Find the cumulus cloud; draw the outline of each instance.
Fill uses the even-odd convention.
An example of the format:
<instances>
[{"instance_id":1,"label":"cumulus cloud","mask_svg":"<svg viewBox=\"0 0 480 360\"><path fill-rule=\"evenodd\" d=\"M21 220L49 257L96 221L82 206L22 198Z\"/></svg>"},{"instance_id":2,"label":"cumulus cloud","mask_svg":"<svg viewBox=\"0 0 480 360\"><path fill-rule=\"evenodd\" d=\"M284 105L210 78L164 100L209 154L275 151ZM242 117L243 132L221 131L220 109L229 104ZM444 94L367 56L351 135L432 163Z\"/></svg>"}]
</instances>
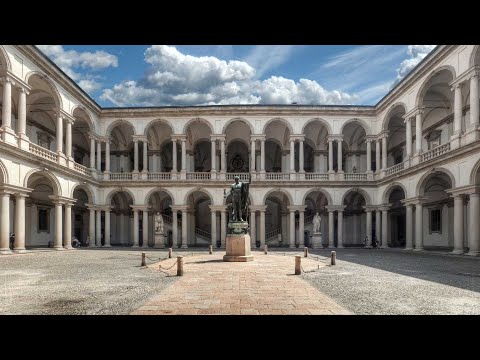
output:
<instances>
[{"instance_id":1,"label":"cumulus cloud","mask_svg":"<svg viewBox=\"0 0 480 360\"><path fill-rule=\"evenodd\" d=\"M145 51L145 61L150 65L146 73L140 80L127 80L115 85L110 89L105 89L101 98L119 106L204 105L251 104L289 104L293 102L301 104L352 104L357 98L353 95L339 91L328 91L315 81L301 78L297 83L293 80L274 76L264 80L257 80L257 70L245 61L230 60L226 61L210 56L198 56L185 55L172 46L157 45L149 48Z\"/></svg>"},{"instance_id":2,"label":"cumulus cloud","mask_svg":"<svg viewBox=\"0 0 480 360\"><path fill-rule=\"evenodd\" d=\"M91 75L88 71L96 71L110 67L118 67L118 59L116 56L101 50L93 52L79 52L75 50L70 50L66 51L61 45L37 45L37 47L55 62L64 72L81 86L85 91L90 92L100 89L102 85L94 80L90 79ZM80 68L84 70L82 73L75 71L74 68Z\"/></svg>"},{"instance_id":3,"label":"cumulus cloud","mask_svg":"<svg viewBox=\"0 0 480 360\"><path fill-rule=\"evenodd\" d=\"M436 45L408 45L408 54L410 57L406 59L402 62L397 70L397 76L392 86L392 87L399 83L416 65L436 47Z\"/></svg>"}]
</instances>

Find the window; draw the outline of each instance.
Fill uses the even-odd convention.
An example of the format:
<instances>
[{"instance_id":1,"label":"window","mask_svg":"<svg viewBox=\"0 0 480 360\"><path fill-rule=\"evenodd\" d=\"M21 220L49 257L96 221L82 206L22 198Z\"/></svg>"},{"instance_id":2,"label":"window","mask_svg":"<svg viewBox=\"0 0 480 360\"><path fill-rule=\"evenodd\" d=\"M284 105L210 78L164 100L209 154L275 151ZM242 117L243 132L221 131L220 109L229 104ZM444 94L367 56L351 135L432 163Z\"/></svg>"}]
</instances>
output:
<instances>
[{"instance_id":1,"label":"window","mask_svg":"<svg viewBox=\"0 0 480 360\"><path fill-rule=\"evenodd\" d=\"M429 134L427 138L428 140L428 146L429 150L441 145L441 135L442 131L440 130L434 130Z\"/></svg>"},{"instance_id":2,"label":"window","mask_svg":"<svg viewBox=\"0 0 480 360\"><path fill-rule=\"evenodd\" d=\"M430 211L430 232L433 233L441 233L441 210L439 209L433 209L431 210Z\"/></svg>"},{"instance_id":3,"label":"window","mask_svg":"<svg viewBox=\"0 0 480 360\"><path fill-rule=\"evenodd\" d=\"M37 141L38 145L47 149L50 150L50 144L52 140L52 138L45 133L38 132L37 135Z\"/></svg>"},{"instance_id":4,"label":"window","mask_svg":"<svg viewBox=\"0 0 480 360\"><path fill-rule=\"evenodd\" d=\"M38 209L38 232L49 232L49 209Z\"/></svg>"}]
</instances>

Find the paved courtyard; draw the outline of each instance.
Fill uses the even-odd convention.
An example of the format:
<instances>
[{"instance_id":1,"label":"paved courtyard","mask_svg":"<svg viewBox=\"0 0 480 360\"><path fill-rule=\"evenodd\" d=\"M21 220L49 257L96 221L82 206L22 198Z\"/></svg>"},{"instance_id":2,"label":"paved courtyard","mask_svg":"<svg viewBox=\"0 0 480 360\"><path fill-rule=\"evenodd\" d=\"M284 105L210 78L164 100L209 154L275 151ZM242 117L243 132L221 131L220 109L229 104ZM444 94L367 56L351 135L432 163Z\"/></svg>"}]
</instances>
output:
<instances>
[{"instance_id":1,"label":"paved courtyard","mask_svg":"<svg viewBox=\"0 0 480 360\"><path fill-rule=\"evenodd\" d=\"M18 255L0 256L0 314L345 314L480 314L480 258L386 250L342 249L337 251L337 266L331 266L324 260L330 251L320 250L321 261L302 258L303 269L307 272L298 277L293 275L295 252L271 251L267 255L254 251L255 261L250 263L226 263L222 261L223 252L217 250L212 256L204 251L181 251L185 256L185 276L175 277L175 265L169 270L159 272L156 260L167 255L165 251L147 250L149 267L140 267L141 252L130 249L55 251L45 249ZM176 259L169 259L161 262L163 269L173 265Z\"/></svg>"}]
</instances>

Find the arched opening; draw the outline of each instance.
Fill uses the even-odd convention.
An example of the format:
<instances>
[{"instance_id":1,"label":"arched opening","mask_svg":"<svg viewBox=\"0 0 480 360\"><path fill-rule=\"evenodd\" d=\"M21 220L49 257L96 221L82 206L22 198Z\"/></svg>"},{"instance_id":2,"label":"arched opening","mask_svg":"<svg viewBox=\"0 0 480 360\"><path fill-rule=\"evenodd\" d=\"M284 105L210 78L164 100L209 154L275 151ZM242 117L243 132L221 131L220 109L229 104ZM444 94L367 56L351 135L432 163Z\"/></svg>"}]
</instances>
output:
<instances>
[{"instance_id":1,"label":"arched opening","mask_svg":"<svg viewBox=\"0 0 480 360\"><path fill-rule=\"evenodd\" d=\"M211 143L210 139L212 134L211 128L201 119L196 119L188 124L185 133L187 138L186 147L186 168L187 172L211 172Z\"/></svg>"},{"instance_id":2,"label":"arched opening","mask_svg":"<svg viewBox=\"0 0 480 360\"><path fill-rule=\"evenodd\" d=\"M110 130L110 152L111 160L110 165L112 173L128 173L134 171L134 145L133 140L134 130L132 125L125 122L119 122ZM141 151L143 152L143 146L139 146L139 164L143 158ZM102 161L101 169L105 169L104 162Z\"/></svg>"},{"instance_id":3,"label":"arched opening","mask_svg":"<svg viewBox=\"0 0 480 360\"><path fill-rule=\"evenodd\" d=\"M453 247L454 219L454 205L453 200L446 191L452 188L452 181L449 175L443 172L438 171L431 174L423 180L420 189L420 196L424 196L426 199L423 204L423 243L425 247L434 247L449 248Z\"/></svg>"},{"instance_id":4,"label":"arched opening","mask_svg":"<svg viewBox=\"0 0 480 360\"><path fill-rule=\"evenodd\" d=\"M245 173L250 171L250 162L251 156L248 143L249 145L251 134L251 129L243 120L234 120L228 124L225 130L226 138L226 147L227 145L226 154L227 159L226 169L228 173Z\"/></svg>"},{"instance_id":5,"label":"arched opening","mask_svg":"<svg viewBox=\"0 0 480 360\"><path fill-rule=\"evenodd\" d=\"M324 123L318 120L312 120L304 128L305 139L304 144L304 166L305 172L323 173L327 173L328 169L328 144L327 140L328 136L328 130Z\"/></svg>"},{"instance_id":6,"label":"arched opening","mask_svg":"<svg viewBox=\"0 0 480 360\"><path fill-rule=\"evenodd\" d=\"M427 151L449 142L451 135L453 135L453 127L454 95L449 84L453 79L453 75L449 70L445 69L440 71L431 77L424 86L420 95L419 107L423 107L424 111L422 115L422 139L415 141L422 141L422 150ZM465 129L464 117L462 115L462 129Z\"/></svg>"},{"instance_id":7,"label":"arched opening","mask_svg":"<svg viewBox=\"0 0 480 360\"><path fill-rule=\"evenodd\" d=\"M173 203L171 196L166 191L160 190L156 190L149 195L146 202L150 207L148 213L148 238L149 246L153 246L155 241L154 236L154 231L155 225L154 218L155 214L160 213L163 218L165 239L164 239L164 244L156 244L154 245L163 247L162 245L169 248L173 247L172 226L172 211L171 206ZM177 214L177 234L181 232L181 228L178 228L178 225L181 220L181 214ZM143 214L142 216L142 230L143 228Z\"/></svg>"},{"instance_id":8,"label":"arched opening","mask_svg":"<svg viewBox=\"0 0 480 360\"><path fill-rule=\"evenodd\" d=\"M289 128L284 121L278 119L269 122L265 129L266 142L265 143L265 168L266 172L289 172L290 161L289 152L289 140L291 132ZM260 166L260 159L257 162ZM259 165L258 170L261 170Z\"/></svg>"},{"instance_id":9,"label":"arched opening","mask_svg":"<svg viewBox=\"0 0 480 360\"><path fill-rule=\"evenodd\" d=\"M406 155L406 128L403 117L405 114L405 108L401 105L397 105L390 111L386 120L388 133L387 144L387 168L403 162ZM413 124L412 129L412 134L415 134L415 122L410 122Z\"/></svg>"},{"instance_id":10,"label":"arched opening","mask_svg":"<svg viewBox=\"0 0 480 360\"><path fill-rule=\"evenodd\" d=\"M329 233L328 222L328 212L327 210L328 200L324 193L320 191L311 191L305 198L305 204L306 206L304 218L304 235L306 241L305 242L305 246L311 246L311 236L313 232L313 218L317 212L321 216L320 227L320 231L322 235L322 244L312 244L316 247L326 244L328 245L328 237Z\"/></svg>"},{"instance_id":11,"label":"arched opening","mask_svg":"<svg viewBox=\"0 0 480 360\"><path fill-rule=\"evenodd\" d=\"M362 124L356 121L352 121L344 126L342 132L343 136L342 147L342 155L343 171L346 173L365 173L367 169L366 158L366 132ZM336 164L336 160L338 160L338 145L334 147L334 170L338 170L338 164Z\"/></svg>"},{"instance_id":12,"label":"arched opening","mask_svg":"<svg viewBox=\"0 0 480 360\"><path fill-rule=\"evenodd\" d=\"M89 202L89 198L87 193L84 189L80 188L76 188L73 193L73 196L76 201L72 207L72 224L73 236L80 241L81 246L86 246L88 240L89 232L89 211L86 206Z\"/></svg>"},{"instance_id":13,"label":"arched opening","mask_svg":"<svg viewBox=\"0 0 480 360\"><path fill-rule=\"evenodd\" d=\"M290 204L288 197L282 192L278 191L274 191L269 193L264 204L267 205L265 217L265 243L269 246L283 246L288 247L290 242L290 235L289 231L290 227L289 218L289 212L288 207ZM257 240L257 246L260 246L259 242ZM298 214L295 219L298 221ZM256 221L257 224L261 223Z\"/></svg>"},{"instance_id":14,"label":"arched opening","mask_svg":"<svg viewBox=\"0 0 480 360\"><path fill-rule=\"evenodd\" d=\"M406 243L406 209L404 205L401 201L405 199L405 194L403 189L399 186L394 186L391 190L388 198L388 202L391 206L388 211L388 218L387 229L390 247L405 247Z\"/></svg>"},{"instance_id":15,"label":"arched opening","mask_svg":"<svg viewBox=\"0 0 480 360\"><path fill-rule=\"evenodd\" d=\"M207 140L199 140L194 146L193 154L194 162L194 172L211 172L211 141Z\"/></svg>"},{"instance_id":16,"label":"arched opening","mask_svg":"<svg viewBox=\"0 0 480 360\"><path fill-rule=\"evenodd\" d=\"M72 155L76 163L83 165L88 167L90 162L90 143L89 134L93 131L90 127L90 123L88 115L84 110L80 108L76 108L73 114L75 121L72 127Z\"/></svg>"},{"instance_id":17,"label":"arched opening","mask_svg":"<svg viewBox=\"0 0 480 360\"><path fill-rule=\"evenodd\" d=\"M187 246L204 247L211 245L211 222L210 209L209 207L212 203L210 196L206 193L202 191L193 191L188 197L186 203L190 205L190 207L187 211Z\"/></svg>"},{"instance_id":18,"label":"arched opening","mask_svg":"<svg viewBox=\"0 0 480 360\"><path fill-rule=\"evenodd\" d=\"M343 245L347 246L352 245L356 246L363 245L367 234L366 221L366 212L364 208L366 204L365 198L359 191L350 191L344 198L343 206L344 204L346 206L343 214ZM338 220L335 224L335 229L334 234L338 234ZM374 216L372 219L372 229L376 229ZM336 238L335 244L337 244L338 240ZM350 231L345 231L346 228Z\"/></svg>"},{"instance_id":19,"label":"arched opening","mask_svg":"<svg viewBox=\"0 0 480 360\"><path fill-rule=\"evenodd\" d=\"M303 170L308 173L314 172L314 158L315 154L314 145L310 140L306 140L303 142L304 152L304 161ZM298 172L300 171L300 142L295 142L295 171Z\"/></svg>"},{"instance_id":20,"label":"arched opening","mask_svg":"<svg viewBox=\"0 0 480 360\"><path fill-rule=\"evenodd\" d=\"M129 246L133 245L133 236L134 238L133 229L134 229L133 222L133 212L131 206L133 203L133 198L127 191L119 191L111 196L110 204L112 205L110 224L111 241L110 242L112 246ZM142 240L141 232L142 227L139 224L139 235L140 243ZM104 220L102 215L102 230L104 227ZM98 245L98 238L97 243Z\"/></svg>"},{"instance_id":21,"label":"arched opening","mask_svg":"<svg viewBox=\"0 0 480 360\"><path fill-rule=\"evenodd\" d=\"M173 132L171 126L163 121L158 120L151 123L146 130L146 134L148 143L148 169L152 172L170 172L172 169L172 151L173 147L171 139ZM181 166L181 147L177 145L177 161Z\"/></svg>"}]
</instances>

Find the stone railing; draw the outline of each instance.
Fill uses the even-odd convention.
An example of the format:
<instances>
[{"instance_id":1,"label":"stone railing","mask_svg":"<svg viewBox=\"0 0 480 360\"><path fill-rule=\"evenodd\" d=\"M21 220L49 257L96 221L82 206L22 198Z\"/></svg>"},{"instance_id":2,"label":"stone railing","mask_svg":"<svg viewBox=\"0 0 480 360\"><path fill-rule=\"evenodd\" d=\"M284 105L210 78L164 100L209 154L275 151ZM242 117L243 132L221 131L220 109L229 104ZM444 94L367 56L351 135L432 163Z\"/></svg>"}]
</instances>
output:
<instances>
[{"instance_id":1,"label":"stone railing","mask_svg":"<svg viewBox=\"0 0 480 360\"><path fill-rule=\"evenodd\" d=\"M278 238L278 234L282 233L281 232L281 228L278 228L276 229L266 233L265 235L265 239L268 240L275 239L273 238Z\"/></svg>"},{"instance_id":2,"label":"stone railing","mask_svg":"<svg viewBox=\"0 0 480 360\"><path fill-rule=\"evenodd\" d=\"M234 181L235 176L239 176L239 180L242 182L248 182L250 173L227 173L226 176L226 180L229 181Z\"/></svg>"},{"instance_id":3,"label":"stone railing","mask_svg":"<svg viewBox=\"0 0 480 360\"><path fill-rule=\"evenodd\" d=\"M286 180L290 180L290 173L266 173L265 176L265 180L282 180L282 181Z\"/></svg>"},{"instance_id":4,"label":"stone railing","mask_svg":"<svg viewBox=\"0 0 480 360\"><path fill-rule=\"evenodd\" d=\"M366 181L367 179L367 174L365 173L344 173L344 180L347 181Z\"/></svg>"},{"instance_id":5,"label":"stone railing","mask_svg":"<svg viewBox=\"0 0 480 360\"><path fill-rule=\"evenodd\" d=\"M404 164L403 162L386 169L386 176L389 176L397 173L403 170L404 168Z\"/></svg>"},{"instance_id":6,"label":"stone railing","mask_svg":"<svg viewBox=\"0 0 480 360\"><path fill-rule=\"evenodd\" d=\"M119 181L132 180L132 173L110 173L109 180L114 181Z\"/></svg>"},{"instance_id":7,"label":"stone railing","mask_svg":"<svg viewBox=\"0 0 480 360\"><path fill-rule=\"evenodd\" d=\"M53 162L57 162L57 154L49 150L37 145L30 143L29 145L29 149L31 153L35 155L43 158Z\"/></svg>"},{"instance_id":8,"label":"stone railing","mask_svg":"<svg viewBox=\"0 0 480 360\"><path fill-rule=\"evenodd\" d=\"M153 181L171 180L171 173L169 172L149 172L148 175L148 180Z\"/></svg>"},{"instance_id":9,"label":"stone railing","mask_svg":"<svg viewBox=\"0 0 480 360\"><path fill-rule=\"evenodd\" d=\"M203 237L206 238L210 239L211 237L211 233L207 231L203 230L199 228L195 228L195 234Z\"/></svg>"},{"instance_id":10,"label":"stone railing","mask_svg":"<svg viewBox=\"0 0 480 360\"><path fill-rule=\"evenodd\" d=\"M450 142L446 143L446 144L438 146L431 150L422 154L422 162L430 160L446 153L451 150L450 149Z\"/></svg>"},{"instance_id":11,"label":"stone railing","mask_svg":"<svg viewBox=\"0 0 480 360\"><path fill-rule=\"evenodd\" d=\"M189 180L210 180L211 176L211 173L209 172L187 172L186 175L186 179Z\"/></svg>"},{"instance_id":12,"label":"stone railing","mask_svg":"<svg viewBox=\"0 0 480 360\"><path fill-rule=\"evenodd\" d=\"M75 170L85 175L89 175L89 172L87 167L82 165L75 162L74 163L74 170Z\"/></svg>"},{"instance_id":13,"label":"stone railing","mask_svg":"<svg viewBox=\"0 0 480 360\"><path fill-rule=\"evenodd\" d=\"M320 173L305 173L305 180L306 180L325 181L329 179L328 174Z\"/></svg>"}]
</instances>

